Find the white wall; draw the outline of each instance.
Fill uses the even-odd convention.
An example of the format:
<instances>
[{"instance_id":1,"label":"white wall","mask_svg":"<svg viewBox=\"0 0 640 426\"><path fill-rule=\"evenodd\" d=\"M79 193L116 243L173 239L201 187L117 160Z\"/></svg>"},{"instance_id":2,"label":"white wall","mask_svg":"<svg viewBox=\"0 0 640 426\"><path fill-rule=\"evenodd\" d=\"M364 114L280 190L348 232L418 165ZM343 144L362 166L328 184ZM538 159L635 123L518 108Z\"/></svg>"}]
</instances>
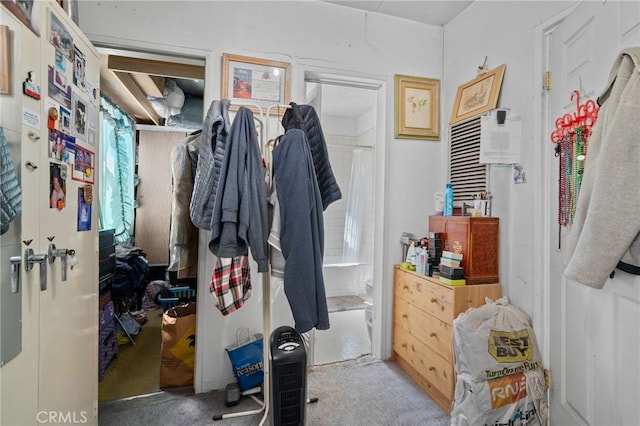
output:
<instances>
[{"instance_id":1,"label":"white wall","mask_svg":"<svg viewBox=\"0 0 640 426\"><path fill-rule=\"evenodd\" d=\"M230 53L292 62L292 101L304 100L304 71L309 70L367 78L382 81L386 96L384 121L377 124L384 132L383 144L377 146L377 197L384 205L376 213L376 221L384 236L376 248L378 261L376 276L378 296L384 300L384 308L377 311L381 316L377 320L385 336L378 348L374 336L374 353L389 356L392 266L400 260L399 236L404 230L422 236L427 232L427 216L433 212L433 193L444 186L443 143L435 141L393 140L394 93L393 75L397 73L441 79L443 66L442 60L443 30L439 28L319 2L187 2L81 1L79 5L79 25L92 41L160 51L207 56L206 95L210 100L220 98L221 54ZM196 391L202 391L224 387L232 378L223 348L233 341L236 328L247 324L258 331L261 327L261 303L260 278L254 277L254 297L240 311L223 318L209 302L206 283L200 283L197 362L205 362L196 379ZM213 263L210 256L200 270L210 276ZM201 281L209 279L201 274Z\"/></svg>"},{"instance_id":2,"label":"white wall","mask_svg":"<svg viewBox=\"0 0 640 426\"><path fill-rule=\"evenodd\" d=\"M499 102L500 107L510 108L509 114L522 115L522 162L525 167L527 183L517 185L513 183L513 172L510 167L492 166L490 172L490 191L493 195L492 215L500 217L500 279L504 295L509 297L510 302L521 307L530 314L534 314L534 296L542 286L543 282L533 282L534 257L542 254L533 252L534 235L543 231L534 227L534 201L541 190L545 178L542 174L540 153L542 145L548 149L545 154L552 155L552 144L548 142L548 134L538 138L539 117L535 117L534 99L542 89L542 69L536 68L535 39L535 28L574 2L510 2L484 1L474 3L444 28L444 58L443 107L446 114L450 113L458 86L474 78L478 67L487 55L489 69L506 63L506 69ZM535 324L541 319L534 318Z\"/></svg>"}]
</instances>

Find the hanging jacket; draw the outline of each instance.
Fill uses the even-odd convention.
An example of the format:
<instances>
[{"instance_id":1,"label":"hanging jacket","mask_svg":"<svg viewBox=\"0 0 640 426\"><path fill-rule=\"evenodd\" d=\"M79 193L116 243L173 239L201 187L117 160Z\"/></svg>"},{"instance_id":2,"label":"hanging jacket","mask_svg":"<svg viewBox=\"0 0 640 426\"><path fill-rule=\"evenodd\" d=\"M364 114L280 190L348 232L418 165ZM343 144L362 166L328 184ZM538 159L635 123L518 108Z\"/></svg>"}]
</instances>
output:
<instances>
[{"instance_id":1,"label":"hanging jacket","mask_svg":"<svg viewBox=\"0 0 640 426\"><path fill-rule=\"evenodd\" d=\"M170 261L167 271L177 271L177 279L197 277L198 247L198 231L191 221L189 211L193 189L194 176L193 175L192 158L197 156L197 150L200 143L200 134L192 134L175 146L172 150L171 156L172 160L172 197L169 248Z\"/></svg>"},{"instance_id":2,"label":"hanging jacket","mask_svg":"<svg viewBox=\"0 0 640 426\"><path fill-rule=\"evenodd\" d=\"M198 228L210 230L212 213L224 161L226 154L226 147L230 126L229 112L230 100L217 100L212 102L204 121L201 136L193 190L190 205L190 216L193 223Z\"/></svg>"},{"instance_id":3,"label":"hanging jacket","mask_svg":"<svg viewBox=\"0 0 640 426\"><path fill-rule=\"evenodd\" d=\"M300 129L304 132L311 151L316 177L322 200L323 211L333 202L341 199L342 194L332 170L329 159L326 142L324 137L319 118L316 113L315 109L309 105L301 105L291 102L290 104L291 108L286 111L282 119L282 124L285 130L294 129Z\"/></svg>"},{"instance_id":4,"label":"hanging jacket","mask_svg":"<svg viewBox=\"0 0 640 426\"><path fill-rule=\"evenodd\" d=\"M286 265L284 269L284 288L295 322L295 329L299 332L306 332L313 328L324 330L330 327L322 268L324 244L324 231L322 201L315 174L311 151L303 131L298 129L289 129L273 151L274 178L277 183L277 195L280 208L280 242Z\"/></svg>"},{"instance_id":5,"label":"hanging jacket","mask_svg":"<svg viewBox=\"0 0 640 426\"><path fill-rule=\"evenodd\" d=\"M269 229L268 223L265 175L252 111L244 107L240 107L235 117L228 135L225 159L223 163L211 220L211 236L208 247L216 256L228 258L247 254L249 248L254 259L258 265L258 272L268 272L268 251L267 240Z\"/></svg>"},{"instance_id":6,"label":"hanging jacket","mask_svg":"<svg viewBox=\"0 0 640 426\"><path fill-rule=\"evenodd\" d=\"M22 205L21 189L17 177L12 159L8 147L3 128L0 126L0 160L1 164L0 183L0 234L4 234L9 229L9 225L12 220L20 214Z\"/></svg>"},{"instance_id":7,"label":"hanging jacket","mask_svg":"<svg viewBox=\"0 0 640 426\"><path fill-rule=\"evenodd\" d=\"M567 264L563 275L591 287L602 288L615 267L636 274L640 273L640 169L640 140L638 136L638 119L640 115L640 47L624 49L614 62L606 88L597 101L601 105L592 135L589 139L584 174L572 229L569 234Z\"/></svg>"}]
</instances>

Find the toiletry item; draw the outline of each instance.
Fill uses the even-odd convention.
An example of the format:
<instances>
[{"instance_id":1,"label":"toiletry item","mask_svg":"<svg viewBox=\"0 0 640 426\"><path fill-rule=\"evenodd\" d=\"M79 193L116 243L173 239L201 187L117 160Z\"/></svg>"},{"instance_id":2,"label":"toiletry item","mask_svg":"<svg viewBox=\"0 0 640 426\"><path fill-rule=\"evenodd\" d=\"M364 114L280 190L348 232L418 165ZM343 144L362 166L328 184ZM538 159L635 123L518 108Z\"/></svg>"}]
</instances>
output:
<instances>
[{"instance_id":1,"label":"toiletry item","mask_svg":"<svg viewBox=\"0 0 640 426\"><path fill-rule=\"evenodd\" d=\"M416 243L412 242L409 248L407 256L406 262L413 266L416 266L416 259L417 253L416 249L415 244Z\"/></svg>"},{"instance_id":2,"label":"toiletry item","mask_svg":"<svg viewBox=\"0 0 640 426\"><path fill-rule=\"evenodd\" d=\"M434 215L443 215L444 207L444 196L445 196L444 192L440 191L439 191L434 194L435 211Z\"/></svg>"},{"instance_id":3,"label":"toiletry item","mask_svg":"<svg viewBox=\"0 0 640 426\"><path fill-rule=\"evenodd\" d=\"M454 198L454 194L453 189L451 183L447 183L445 192L444 197L444 205L443 216L453 216L454 204L453 205Z\"/></svg>"},{"instance_id":4,"label":"toiletry item","mask_svg":"<svg viewBox=\"0 0 640 426\"><path fill-rule=\"evenodd\" d=\"M416 268L416 271L421 274L425 275L426 273L426 268L428 257L427 251L426 248L422 247L418 252L417 258L418 257Z\"/></svg>"}]
</instances>

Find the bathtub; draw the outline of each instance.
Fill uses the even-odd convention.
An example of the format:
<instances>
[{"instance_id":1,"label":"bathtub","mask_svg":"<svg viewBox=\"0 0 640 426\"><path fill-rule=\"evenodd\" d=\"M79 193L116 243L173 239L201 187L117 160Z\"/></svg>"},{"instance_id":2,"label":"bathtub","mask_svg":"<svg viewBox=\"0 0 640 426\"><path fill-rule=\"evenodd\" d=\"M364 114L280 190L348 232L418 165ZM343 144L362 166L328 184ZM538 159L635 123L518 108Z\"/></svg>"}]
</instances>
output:
<instances>
[{"instance_id":1,"label":"bathtub","mask_svg":"<svg viewBox=\"0 0 640 426\"><path fill-rule=\"evenodd\" d=\"M373 273L373 266L371 262L346 262L340 257L325 257L323 264L323 273L326 297L353 295L361 295L366 293L365 285L367 281L372 279Z\"/></svg>"}]
</instances>

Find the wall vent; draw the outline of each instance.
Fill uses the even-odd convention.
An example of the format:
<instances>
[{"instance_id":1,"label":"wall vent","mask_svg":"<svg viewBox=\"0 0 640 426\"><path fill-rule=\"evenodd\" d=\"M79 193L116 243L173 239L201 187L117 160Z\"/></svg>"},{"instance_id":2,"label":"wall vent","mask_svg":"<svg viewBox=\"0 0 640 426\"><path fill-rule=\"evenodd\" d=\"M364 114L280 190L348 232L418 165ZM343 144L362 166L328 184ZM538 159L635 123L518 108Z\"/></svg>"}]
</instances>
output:
<instances>
[{"instance_id":1,"label":"wall vent","mask_svg":"<svg viewBox=\"0 0 640 426\"><path fill-rule=\"evenodd\" d=\"M461 206L463 202L472 201L473 195L482 192L487 192L488 178L488 165L479 163L480 151L481 127L481 115L469 120L452 125L450 129L450 146L449 159L450 181L453 187L456 206Z\"/></svg>"}]
</instances>

